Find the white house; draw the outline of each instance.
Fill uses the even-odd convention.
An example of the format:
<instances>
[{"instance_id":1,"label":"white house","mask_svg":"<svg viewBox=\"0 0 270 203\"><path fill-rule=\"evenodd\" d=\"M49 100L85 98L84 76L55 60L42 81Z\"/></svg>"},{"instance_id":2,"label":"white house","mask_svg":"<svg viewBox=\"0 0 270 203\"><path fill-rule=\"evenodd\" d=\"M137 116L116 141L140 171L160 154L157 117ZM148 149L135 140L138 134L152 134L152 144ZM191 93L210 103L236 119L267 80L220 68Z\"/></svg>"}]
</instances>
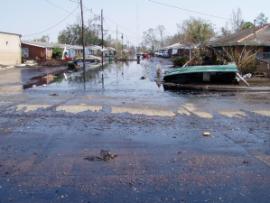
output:
<instances>
[{"instance_id":1,"label":"white house","mask_svg":"<svg viewBox=\"0 0 270 203\"><path fill-rule=\"evenodd\" d=\"M21 63L21 35L19 34L3 32L0 31L0 64L3 65L16 65Z\"/></svg>"}]
</instances>

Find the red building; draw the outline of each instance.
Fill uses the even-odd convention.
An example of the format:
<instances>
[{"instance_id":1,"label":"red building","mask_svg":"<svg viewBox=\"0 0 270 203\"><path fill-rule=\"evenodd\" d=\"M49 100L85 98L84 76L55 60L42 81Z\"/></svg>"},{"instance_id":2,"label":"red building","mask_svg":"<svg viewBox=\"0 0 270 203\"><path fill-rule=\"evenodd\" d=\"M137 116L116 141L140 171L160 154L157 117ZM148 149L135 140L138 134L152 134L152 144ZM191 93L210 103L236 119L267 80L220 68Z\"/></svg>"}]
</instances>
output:
<instances>
[{"instance_id":1,"label":"red building","mask_svg":"<svg viewBox=\"0 0 270 203\"><path fill-rule=\"evenodd\" d=\"M52 58L53 50L53 45L48 43L34 42L22 42L21 47L22 45L22 56L24 60L31 60L42 61L51 60Z\"/></svg>"}]
</instances>

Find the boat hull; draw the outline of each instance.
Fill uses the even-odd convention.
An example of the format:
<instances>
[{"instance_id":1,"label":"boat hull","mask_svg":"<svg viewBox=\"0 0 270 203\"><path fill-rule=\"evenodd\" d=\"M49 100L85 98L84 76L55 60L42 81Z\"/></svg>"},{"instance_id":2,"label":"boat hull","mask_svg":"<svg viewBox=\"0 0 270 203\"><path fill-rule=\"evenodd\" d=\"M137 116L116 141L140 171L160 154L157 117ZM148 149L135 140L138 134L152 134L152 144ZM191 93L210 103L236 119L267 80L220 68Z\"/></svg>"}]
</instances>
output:
<instances>
[{"instance_id":1,"label":"boat hull","mask_svg":"<svg viewBox=\"0 0 270 203\"><path fill-rule=\"evenodd\" d=\"M164 82L168 83L185 84L237 84L236 75L236 73L232 72L214 72L210 73L194 73L178 74L166 76L164 78Z\"/></svg>"},{"instance_id":2,"label":"boat hull","mask_svg":"<svg viewBox=\"0 0 270 203\"><path fill-rule=\"evenodd\" d=\"M216 65L214 66L194 66L181 68L177 68L173 69L170 71L166 72L164 78L164 82L168 83L185 84L237 84L236 75L238 72L238 68L234 65Z\"/></svg>"}]
</instances>

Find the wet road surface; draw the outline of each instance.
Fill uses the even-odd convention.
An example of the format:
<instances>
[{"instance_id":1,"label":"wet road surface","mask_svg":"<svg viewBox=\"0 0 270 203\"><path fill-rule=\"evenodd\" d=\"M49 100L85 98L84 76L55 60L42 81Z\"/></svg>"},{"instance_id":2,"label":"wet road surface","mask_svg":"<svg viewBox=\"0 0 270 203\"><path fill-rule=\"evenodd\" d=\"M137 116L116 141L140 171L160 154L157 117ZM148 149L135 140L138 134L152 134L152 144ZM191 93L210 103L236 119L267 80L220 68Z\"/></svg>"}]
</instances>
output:
<instances>
[{"instance_id":1,"label":"wet road surface","mask_svg":"<svg viewBox=\"0 0 270 203\"><path fill-rule=\"evenodd\" d=\"M270 174L270 109L268 93L189 93L165 91L155 83L156 77L156 68L167 67L167 61L154 60L150 62L144 61L139 65L134 63L121 65L111 65L104 70L105 79L103 88L99 71L88 72L85 92L81 80L80 73L68 74L68 80L62 80L50 85L31 89L8 92L0 88L0 155L0 202L147 202L269 202ZM100 155L100 150L108 150L118 157L108 161L89 159ZM203 136L203 132L210 132L210 136ZM12 70L12 76L15 72L22 74L17 70ZM10 75L7 71L5 79ZM143 75L146 79L140 80Z\"/></svg>"}]
</instances>

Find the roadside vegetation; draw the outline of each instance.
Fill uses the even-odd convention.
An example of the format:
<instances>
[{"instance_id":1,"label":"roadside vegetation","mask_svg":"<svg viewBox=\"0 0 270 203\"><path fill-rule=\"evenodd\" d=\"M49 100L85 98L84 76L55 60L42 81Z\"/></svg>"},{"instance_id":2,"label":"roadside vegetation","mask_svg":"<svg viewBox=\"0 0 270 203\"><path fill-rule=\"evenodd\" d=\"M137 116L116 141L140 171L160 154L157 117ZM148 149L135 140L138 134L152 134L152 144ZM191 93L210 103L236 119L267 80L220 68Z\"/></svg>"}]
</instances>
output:
<instances>
[{"instance_id":1,"label":"roadside vegetation","mask_svg":"<svg viewBox=\"0 0 270 203\"><path fill-rule=\"evenodd\" d=\"M176 25L178 32L175 34L170 36L166 35L166 28L162 25L146 30L143 34L143 40L141 46L143 51L153 52L167 46L178 43L195 47L192 52L192 57L190 60L188 56L178 57L172 57L173 64L177 67L185 65L188 61L188 65L201 65L226 64L230 62L235 62L239 68L239 70L242 74L255 72L257 63L256 58L257 52L246 47L234 48L225 48L217 52L207 46L210 41L219 37L225 37L244 30L262 26L268 23L268 18L264 13L260 13L253 22L248 21L243 19L241 9L238 8L232 12L230 20L219 30L214 29L214 25L210 22L199 18L190 18Z\"/></svg>"}]
</instances>

